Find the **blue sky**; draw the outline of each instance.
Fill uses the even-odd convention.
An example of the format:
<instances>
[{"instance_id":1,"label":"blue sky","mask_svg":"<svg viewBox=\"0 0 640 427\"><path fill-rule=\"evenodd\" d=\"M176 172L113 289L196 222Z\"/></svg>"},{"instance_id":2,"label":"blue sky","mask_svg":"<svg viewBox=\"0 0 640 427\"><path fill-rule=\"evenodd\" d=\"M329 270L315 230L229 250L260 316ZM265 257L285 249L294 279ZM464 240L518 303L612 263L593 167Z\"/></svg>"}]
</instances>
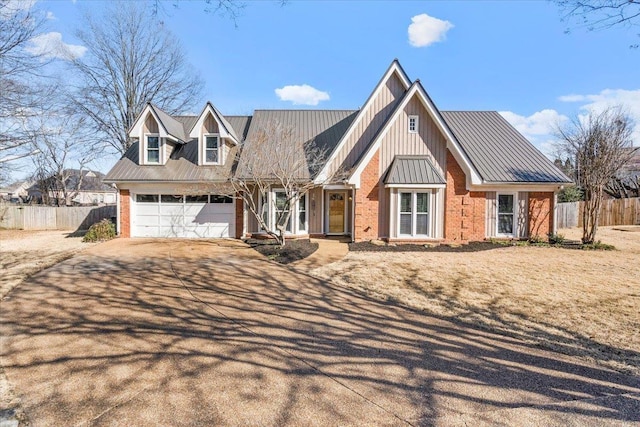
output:
<instances>
[{"instance_id":1,"label":"blue sky","mask_svg":"<svg viewBox=\"0 0 640 427\"><path fill-rule=\"evenodd\" d=\"M179 0L176 8L168 1L158 19L179 38L191 63L206 82L203 98L198 106L210 99L224 114L250 114L253 109L279 108L355 109L362 105L392 60L397 57L411 78L419 78L440 110L498 110L545 153L550 154L551 129L555 123L591 108L601 108L606 104L623 102L640 123L640 50L628 48L638 40L638 28L626 27L595 31L577 28L566 34L567 23L561 21L561 12L554 3L545 1L417 1L413 2L393 1L290 1L283 6L274 1L247 1L242 14L235 23L229 18L204 12L205 2ZM81 9L100 10L105 4L97 1L42 1L34 6L50 14L47 31L60 32L63 44L78 45L73 29L82 24ZM278 93L288 99L297 99L300 104L280 99ZM413 22L413 41L409 37L409 27ZM636 132L636 145L640 145L640 132Z\"/></svg>"}]
</instances>

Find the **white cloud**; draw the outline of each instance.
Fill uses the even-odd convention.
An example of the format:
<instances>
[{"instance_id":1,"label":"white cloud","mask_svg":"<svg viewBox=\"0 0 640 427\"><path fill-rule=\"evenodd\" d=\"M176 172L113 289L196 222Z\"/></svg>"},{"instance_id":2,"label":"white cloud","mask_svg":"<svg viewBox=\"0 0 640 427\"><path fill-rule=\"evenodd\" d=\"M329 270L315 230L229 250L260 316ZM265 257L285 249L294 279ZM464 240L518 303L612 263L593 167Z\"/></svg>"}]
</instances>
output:
<instances>
[{"instance_id":1,"label":"white cloud","mask_svg":"<svg viewBox=\"0 0 640 427\"><path fill-rule=\"evenodd\" d=\"M640 89L636 90L612 89L606 89L596 94L559 96L559 100L565 102L580 102L585 103L578 108L586 114L592 111L597 113L602 111L609 107L620 105L631 117L635 123L635 129L632 137L635 145L640 145Z\"/></svg>"},{"instance_id":2,"label":"white cloud","mask_svg":"<svg viewBox=\"0 0 640 427\"><path fill-rule=\"evenodd\" d=\"M295 105L317 105L321 101L325 101L330 99L329 94L314 88L306 84L301 85L288 85L274 90L279 99L283 101L290 101Z\"/></svg>"},{"instance_id":3,"label":"white cloud","mask_svg":"<svg viewBox=\"0 0 640 427\"><path fill-rule=\"evenodd\" d=\"M499 113L513 126L544 153L550 156L554 154L554 139L553 135L556 127L569 119L565 116L552 109L545 109L528 116L519 115L510 111L503 111Z\"/></svg>"},{"instance_id":4,"label":"white cloud","mask_svg":"<svg viewBox=\"0 0 640 427\"><path fill-rule=\"evenodd\" d=\"M425 47L437 42L443 41L448 30L454 27L454 26L451 22L432 17L425 13L411 17L412 22L408 28L409 43L415 47Z\"/></svg>"},{"instance_id":5,"label":"white cloud","mask_svg":"<svg viewBox=\"0 0 640 427\"><path fill-rule=\"evenodd\" d=\"M52 11L47 11L46 15L46 19L49 20L55 20L57 19Z\"/></svg>"},{"instance_id":6,"label":"white cloud","mask_svg":"<svg viewBox=\"0 0 640 427\"><path fill-rule=\"evenodd\" d=\"M26 48L28 52L34 55L40 55L44 58L57 58L67 60L76 59L84 55L87 49L85 46L68 44L63 42L61 33L57 32L50 32L35 37L30 40L31 45Z\"/></svg>"}]
</instances>

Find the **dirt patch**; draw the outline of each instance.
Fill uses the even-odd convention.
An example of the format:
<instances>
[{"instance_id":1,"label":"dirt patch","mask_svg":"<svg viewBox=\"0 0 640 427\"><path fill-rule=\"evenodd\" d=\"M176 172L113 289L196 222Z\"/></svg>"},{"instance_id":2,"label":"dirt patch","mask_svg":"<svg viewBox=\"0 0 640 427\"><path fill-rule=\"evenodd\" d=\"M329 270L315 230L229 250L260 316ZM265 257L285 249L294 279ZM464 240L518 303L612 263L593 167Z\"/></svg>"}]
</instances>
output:
<instances>
[{"instance_id":1,"label":"dirt patch","mask_svg":"<svg viewBox=\"0 0 640 427\"><path fill-rule=\"evenodd\" d=\"M308 239L287 240L284 247L279 246L272 240L260 240L252 239L246 241L253 249L270 259L281 264L288 264L306 258L316 251L319 247L318 243L312 242Z\"/></svg>"},{"instance_id":2,"label":"dirt patch","mask_svg":"<svg viewBox=\"0 0 640 427\"><path fill-rule=\"evenodd\" d=\"M597 238L616 247L616 251L582 251L552 247L514 246L460 253L439 253L435 251L404 253L401 257L380 252L351 252L342 261L311 271L315 275L349 287L356 288L382 299L390 300L437 315L477 325L522 339L540 346L596 361L622 371L640 374L640 279L637 269L640 256L640 235L604 227L600 229ZM569 239L580 239L580 230L572 229L559 232Z\"/></svg>"}]
</instances>

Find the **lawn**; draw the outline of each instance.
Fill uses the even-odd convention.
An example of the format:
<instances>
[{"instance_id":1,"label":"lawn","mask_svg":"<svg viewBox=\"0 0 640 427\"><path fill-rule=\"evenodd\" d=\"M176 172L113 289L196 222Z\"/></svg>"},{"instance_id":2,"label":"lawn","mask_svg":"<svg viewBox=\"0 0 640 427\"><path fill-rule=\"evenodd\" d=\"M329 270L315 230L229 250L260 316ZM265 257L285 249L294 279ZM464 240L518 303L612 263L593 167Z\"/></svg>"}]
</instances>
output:
<instances>
[{"instance_id":1,"label":"lawn","mask_svg":"<svg viewBox=\"0 0 640 427\"><path fill-rule=\"evenodd\" d=\"M473 252L409 252L400 254L392 252L351 252L342 261L314 270L314 275L330 279L341 285L359 289L379 298L389 300L439 316L455 319L532 342L540 346L589 359L627 373L640 375L640 227L630 227L633 231L621 231L609 227L600 229L598 238L617 247L616 251L590 251L544 247L511 246ZM560 230L567 238L579 239L580 230Z\"/></svg>"},{"instance_id":2,"label":"lawn","mask_svg":"<svg viewBox=\"0 0 640 427\"><path fill-rule=\"evenodd\" d=\"M70 257L79 251L94 244L82 243L82 237L72 237L68 231L35 231L13 230L0 230L0 269L2 273L0 277L0 300L4 297L10 290L30 275Z\"/></svg>"}]
</instances>

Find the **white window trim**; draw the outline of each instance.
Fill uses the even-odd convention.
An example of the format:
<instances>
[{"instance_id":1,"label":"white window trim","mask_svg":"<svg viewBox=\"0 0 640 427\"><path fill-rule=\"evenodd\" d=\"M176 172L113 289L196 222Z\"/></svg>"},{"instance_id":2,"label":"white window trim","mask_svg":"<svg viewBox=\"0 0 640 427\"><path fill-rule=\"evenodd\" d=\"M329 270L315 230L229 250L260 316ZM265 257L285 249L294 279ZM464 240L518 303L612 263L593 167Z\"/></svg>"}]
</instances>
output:
<instances>
[{"instance_id":1,"label":"white window trim","mask_svg":"<svg viewBox=\"0 0 640 427\"><path fill-rule=\"evenodd\" d=\"M296 194L291 203L290 210L291 231L285 231L285 235L293 236L294 235L309 234L309 192L304 193L305 199L305 207L306 229L301 231L298 217L299 213L299 208L298 206L299 198ZM285 193L285 189L276 188L268 191L266 196L267 200L268 218L268 227L273 230L275 230L276 215L276 193ZM259 193L259 201L261 207L263 203L263 195ZM264 233L265 229L259 228L259 233Z\"/></svg>"},{"instance_id":2,"label":"white window trim","mask_svg":"<svg viewBox=\"0 0 640 427\"><path fill-rule=\"evenodd\" d=\"M397 206L396 211L397 218L396 219L397 227L396 234L398 238L409 239L432 239L434 234L433 217L435 210L436 212L434 201L435 203L435 196L433 191L424 191L408 188L399 188L396 194L396 202ZM428 218L427 225L427 234L416 234L417 204L417 193L424 193L428 195L428 210L426 214ZM412 234L401 234L401 223L400 219L401 215L401 193L406 193L411 194L411 222Z\"/></svg>"},{"instance_id":3,"label":"white window trim","mask_svg":"<svg viewBox=\"0 0 640 427\"><path fill-rule=\"evenodd\" d=\"M514 238L514 237L518 236L518 212L519 208L518 193L516 192L496 192L496 210L495 231L496 237ZM509 195L513 196L513 229L511 234L499 232L499 195Z\"/></svg>"},{"instance_id":4,"label":"white window trim","mask_svg":"<svg viewBox=\"0 0 640 427\"><path fill-rule=\"evenodd\" d=\"M295 227L295 231L299 234L303 233L308 234L309 232L309 196L308 192L296 197L296 208ZM304 197L304 202L305 222L306 226L304 230L300 227L299 218L299 203L300 197Z\"/></svg>"},{"instance_id":5,"label":"white window trim","mask_svg":"<svg viewBox=\"0 0 640 427\"><path fill-rule=\"evenodd\" d=\"M202 164L207 165L220 165L224 163L222 146L223 148L222 139L219 133L203 133L202 150L203 160ZM207 162L207 148L206 143L207 137L216 137L217 141L218 161L216 162Z\"/></svg>"},{"instance_id":6,"label":"white window trim","mask_svg":"<svg viewBox=\"0 0 640 427\"><path fill-rule=\"evenodd\" d=\"M148 165L161 165L163 162L163 143L162 139L158 133L144 133L143 157L143 164ZM149 137L158 137L158 162L148 162L148 141Z\"/></svg>"},{"instance_id":7,"label":"white window trim","mask_svg":"<svg viewBox=\"0 0 640 427\"><path fill-rule=\"evenodd\" d=\"M418 133L419 129L419 116L417 115L409 115L408 118L407 127L408 125L407 129L409 133ZM415 129L413 130L411 130L411 123L412 119L415 120Z\"/></svg>"}]
</instances>

